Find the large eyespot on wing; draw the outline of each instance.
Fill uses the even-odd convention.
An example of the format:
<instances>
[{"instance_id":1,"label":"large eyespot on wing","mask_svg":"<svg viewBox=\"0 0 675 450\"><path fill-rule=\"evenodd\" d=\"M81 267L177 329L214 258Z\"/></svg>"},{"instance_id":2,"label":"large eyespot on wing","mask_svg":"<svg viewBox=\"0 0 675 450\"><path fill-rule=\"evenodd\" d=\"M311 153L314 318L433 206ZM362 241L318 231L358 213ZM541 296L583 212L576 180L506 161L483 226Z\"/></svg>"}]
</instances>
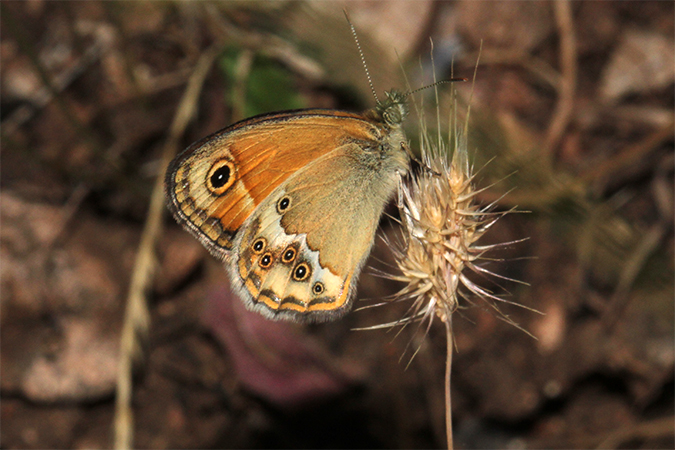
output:
<instances>
[{"instance_id":1,"label":"large eyespot on wing","mask_svg":"<svg viewBox=\"0 0 675 450\"><path fill-rule=\"evenodd\" d=\"M255 203L241 181L236 160L225 143L218 140L208 140L194 144L173 161L167 171L165 186L169 200L169 206L177 220L194 235L216 256L222 259L232 247L233 239L238 226L226 217L233 210L247 217L255 207Z\"/></svg>"}]
</instances>

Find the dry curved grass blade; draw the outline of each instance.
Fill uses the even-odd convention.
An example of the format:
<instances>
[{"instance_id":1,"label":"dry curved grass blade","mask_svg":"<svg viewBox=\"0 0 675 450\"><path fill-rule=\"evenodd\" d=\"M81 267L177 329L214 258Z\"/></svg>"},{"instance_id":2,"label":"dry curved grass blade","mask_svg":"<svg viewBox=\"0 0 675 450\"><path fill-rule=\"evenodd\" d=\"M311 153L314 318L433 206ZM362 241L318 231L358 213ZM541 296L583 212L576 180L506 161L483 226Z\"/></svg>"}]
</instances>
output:
<instances>
[{"instance_id":1,"label":"dry curved grass blade","mask_svg":"<svg viewBox=\"0 0 675 450\"><path fill-rule=\"evenodd\" d=\"M169 163L178 150L179 141L195 111L200 92L207 75L221 49L221 45L216 44L204 53L197 62L175 115L162 153L160 171L154 185L147 216L137 254L129 290L120 343L120 356L118 362L117 391L114 425L114 449L128 449L133 447L133 413L131 408L132 392L132 377L134 361L138 361L142 356L142 343L147 337L150 321L146 298L147 289L153 278L155 267L155 244L161 233L164 202L163 175Z\"/></svg>"}]
</instances>

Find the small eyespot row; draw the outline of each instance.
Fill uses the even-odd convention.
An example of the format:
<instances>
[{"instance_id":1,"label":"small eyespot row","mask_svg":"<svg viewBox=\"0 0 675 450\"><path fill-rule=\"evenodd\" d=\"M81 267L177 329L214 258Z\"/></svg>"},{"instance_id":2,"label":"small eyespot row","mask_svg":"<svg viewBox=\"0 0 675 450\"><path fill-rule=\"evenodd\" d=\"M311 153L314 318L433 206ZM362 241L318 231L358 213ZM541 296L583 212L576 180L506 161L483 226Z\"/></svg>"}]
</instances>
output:
<instances>
[{"instance_id":1,"label":"small eyespot row","mask_svg":"<svg viewBox=\"0 0 675 450\"><path fill-rule=\"evenodd\" d=\"M282 255L282 262L286 263L290 263L294 261L297 255L297 251L295 247L293 246L288 246Z\"/></svg>"},{"instance_id":2,"label":"small eyespot row","mask_svg":"<svg viewBox=\"0 0 675 450\"><path fill-rule=\"evenodd\" d=\"M283 214L290 206L291 204L291 200L289 196L283 196L277 203L277 211L279 214Z\"/></svg>"},{"instance_id":3,"label":"small eyespot row","mask_svg":"<svg viewBox=\"0 0 675 450\"><path fill-rule=\"evenodd\" d=\"M260 259L259 263L260 267L265 269L270 267L272 265L273 261L273 256L270 252L266 252Z\"/></svg>"},{"instance_id":4,"label":"small eyespot row","mask_svg":"<svg viewBox=\"0 0 675 450\"><path fill-rule=\"evenodd\" d=\"M325 289L324 285L320 282L316 282L313 287L312 290L315 295L319 295L323 293Z\"/></svg>"},{"instance_id":5,"label":"small eyespot row","mask_svg":"<svg viewBox=\"0 0 675 450\"><path fill-rule=\"evenodd\" d=\"M296 281L303 281L309 278L311 274L311 270L309 265L305 262L301 262L293 269L292 278Z\"/></svg>"},{"instance_id":6,"label":"small eyespot row","mask_svg":"<svg viewBox=\"0 0 675 450\"><path fill-rule=\"evenodd\" d=\"M260 237L255 240L251 246L251 249L254 254L261 254L265 249L267 244L265 238Z\"/></svg>"}]
</instances>

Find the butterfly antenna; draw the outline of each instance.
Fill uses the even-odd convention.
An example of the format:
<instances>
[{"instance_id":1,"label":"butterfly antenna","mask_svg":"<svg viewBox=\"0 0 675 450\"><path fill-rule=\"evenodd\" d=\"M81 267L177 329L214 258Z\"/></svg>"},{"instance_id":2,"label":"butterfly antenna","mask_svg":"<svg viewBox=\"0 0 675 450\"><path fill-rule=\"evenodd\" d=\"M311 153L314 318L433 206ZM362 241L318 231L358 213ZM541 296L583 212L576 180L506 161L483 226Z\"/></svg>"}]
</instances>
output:
<instances>
[{"instance_id":1,"label":"butterfly antenna","mask_svg":"<svg viewBox=\"0 0 675 450\"><path fill-rule=\"evenodd\" d=\"M404 94L405 98L415 93L425 89L431 88L437 86L441 84L456 82L465 82L469 80L466 78L461 77L459 78L452 78L445 80L441 80L433 83L429 85L423 86L419 88L415 89Z\"/></svg>"},{"instance_id":2,"label":"butterfly antenna","mask_svg":"<svg viewBox=\"0 0 675 450\"><path fill-rule=\"evenodd\" d=\"M380 103L373 85L371 77L366 62L355 28L350 20L346 9L343 9L346 19L351 29L354 39L356 43L363 67L364 67L370 88L373 95L378 106Z\"/></svg>"}]
</instances>

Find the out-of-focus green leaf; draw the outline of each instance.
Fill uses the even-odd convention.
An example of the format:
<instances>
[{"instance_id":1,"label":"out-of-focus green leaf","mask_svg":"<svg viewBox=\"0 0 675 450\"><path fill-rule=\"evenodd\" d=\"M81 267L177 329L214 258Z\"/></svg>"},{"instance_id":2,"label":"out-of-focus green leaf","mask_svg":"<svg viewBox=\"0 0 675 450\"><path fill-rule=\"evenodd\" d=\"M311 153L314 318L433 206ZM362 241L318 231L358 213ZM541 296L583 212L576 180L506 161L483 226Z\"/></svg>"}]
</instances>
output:
<instances>
[{"instance_id":1,"label":"out-of-focus green leaf","mask_svg":"<svg viewBox=\"0 0 675 450\"><path fill-rule=\"evenodd\" d=\"M306 106L294 85L292 73L282 65L269 58L259 55L255 55L245 85L246 89L244 115L248 117L268 112L302 108ZM219 62L219 66L232 86L235 84L237 65L241 51L240 49L231 48L223 52ZM233 100L230 95L229 101Z\"/></svg>"}]
</instances>

